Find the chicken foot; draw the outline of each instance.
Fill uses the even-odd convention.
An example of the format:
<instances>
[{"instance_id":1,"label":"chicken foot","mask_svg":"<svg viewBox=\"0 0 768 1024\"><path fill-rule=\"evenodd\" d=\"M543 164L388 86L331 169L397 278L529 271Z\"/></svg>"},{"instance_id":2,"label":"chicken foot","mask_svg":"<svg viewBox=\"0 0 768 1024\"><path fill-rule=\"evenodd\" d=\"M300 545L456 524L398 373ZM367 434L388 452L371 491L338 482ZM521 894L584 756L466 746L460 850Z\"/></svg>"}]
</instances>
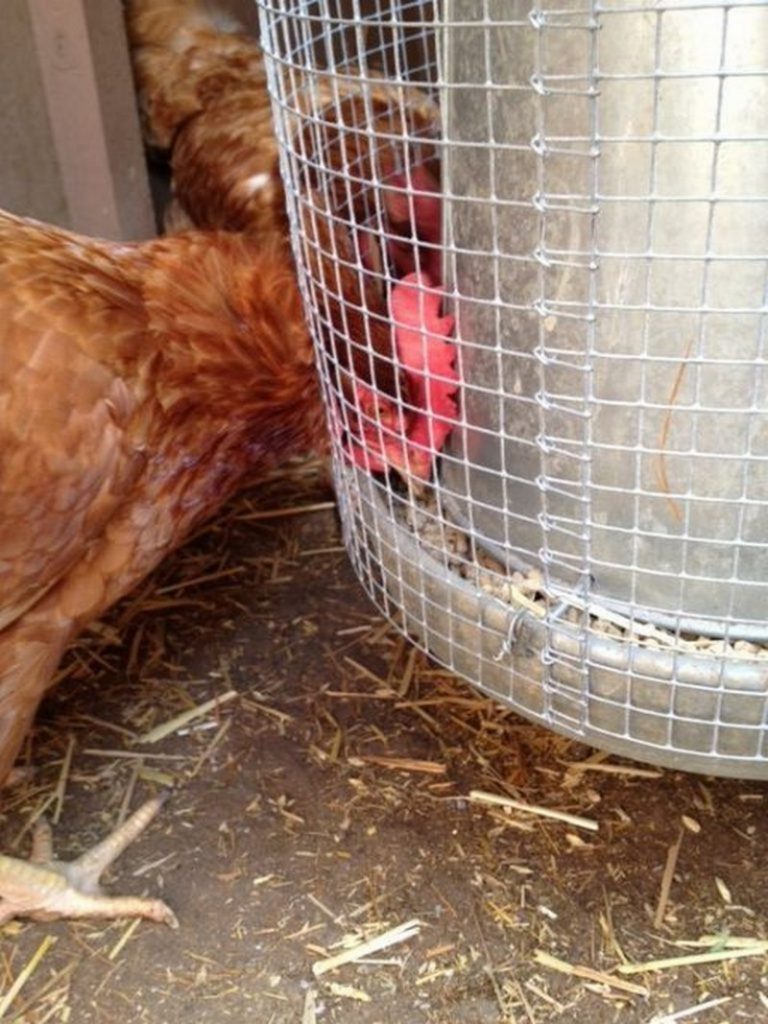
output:
<instances>
[{"instance_id":1,"label":"chicken foot","mask_svg":"<svg viewBox=\"0 0 768 1024\"><path fill-rule=\"evenodd\" d=\"M54 860L51 826L42 819L36 824L31 854L27 861L0 854L0 925L16 917L25 917L39 921L67 918L143 918L178 928L178 922L172 910L161 900L136 897L113 897L102 894L98 881L105 870L151 823L167 799L167 792L146 802L104 839L72 862Z\"/></svg>"}]
</instances>

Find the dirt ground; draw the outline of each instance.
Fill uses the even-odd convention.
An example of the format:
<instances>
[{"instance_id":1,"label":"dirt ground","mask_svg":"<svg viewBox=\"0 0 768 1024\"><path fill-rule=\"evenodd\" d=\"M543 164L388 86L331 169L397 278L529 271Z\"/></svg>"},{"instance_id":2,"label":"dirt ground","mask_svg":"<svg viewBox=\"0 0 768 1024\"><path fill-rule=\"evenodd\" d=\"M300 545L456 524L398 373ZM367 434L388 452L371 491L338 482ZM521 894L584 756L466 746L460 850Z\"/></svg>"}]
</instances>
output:
<instances>
[{"instance_id":1,"label":"dirt ground","mask_svg":"<svg viewBox=\"0 0 768 1024\"><path fill-rule=\"evenodd\" d=\"M284 475L240 500L75 647L63 668L66 677L40 716L27 757L38 768L33 780L8 796L0 823L0 849L19 856L27 852L31 821L44 809L57 814L58 853L73 857L164 784L176 789L161 815L108 873L109 891L163 896L179 916L179 931L147 923L11 923L0 934L2 992L22 982L10 1004L0 994L0 1016L5 1021L70 1022L319 1024L535 1024L593 1022L719 1024L768 1019L768 940L768 785L650 770L563 740L505 710L437 668L380 618L355 579L341 547L332 498L323 477L308 469ZM411 937L325 973L313 973L320 962L391 928L415 921ZM468 794L477 789L589 819L598 830L472 801ZM154 744L140 741L150 729L231 690L233 697ZM651 960L696 956L712 950L723 959L629 973L620 970Z\"/></svg>"}]
</instances>

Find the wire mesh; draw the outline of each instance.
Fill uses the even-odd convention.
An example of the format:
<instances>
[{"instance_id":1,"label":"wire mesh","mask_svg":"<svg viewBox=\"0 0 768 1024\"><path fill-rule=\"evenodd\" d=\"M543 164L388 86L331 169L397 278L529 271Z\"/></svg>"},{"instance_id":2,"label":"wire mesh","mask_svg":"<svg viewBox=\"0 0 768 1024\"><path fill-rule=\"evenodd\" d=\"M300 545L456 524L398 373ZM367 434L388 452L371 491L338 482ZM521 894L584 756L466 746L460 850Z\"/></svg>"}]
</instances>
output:
<instances>
[{"instance_id":1,"label":"wire mesh","mask_svg":"<svg viewBox=\"0 0 768 1024\"><path fill-rule=\"evenodd\" d=\"M555 8L512 0L257 0L301 284L318 348L345 538L358 574L377 605L444 664L528 716L607 750L688 770L768 778L768 411L766 400L768 232L768 10L763 3L561 1ZM395 391L382 390L381 360L393 363Z\"/></svg>"}]
</instances>

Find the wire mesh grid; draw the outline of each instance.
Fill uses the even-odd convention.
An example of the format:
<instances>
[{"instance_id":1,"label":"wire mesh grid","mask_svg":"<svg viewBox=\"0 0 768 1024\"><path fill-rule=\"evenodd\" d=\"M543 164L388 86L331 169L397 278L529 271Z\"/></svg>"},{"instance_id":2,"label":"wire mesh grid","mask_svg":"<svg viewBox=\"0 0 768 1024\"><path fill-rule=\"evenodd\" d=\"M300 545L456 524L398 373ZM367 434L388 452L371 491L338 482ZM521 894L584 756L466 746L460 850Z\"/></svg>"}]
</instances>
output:
<instances>
[{"instance_id":1,"label":"wire mesh grid","mask_svg":"<svg viewBox=\"0 0 768 1024\"><path fill-rule=\"evenodd\" d=\"M511 0L257 0L300 278L318 348L346 541L359 576L378 606L441 662L526 715L602 748L660 764L743 777L768 777L768 438L766 303L768 265L768 10L762 3L562 2L553 8ZM395 368L386 391L380 366L388 360Z\"/></svg>"}]
</instances>

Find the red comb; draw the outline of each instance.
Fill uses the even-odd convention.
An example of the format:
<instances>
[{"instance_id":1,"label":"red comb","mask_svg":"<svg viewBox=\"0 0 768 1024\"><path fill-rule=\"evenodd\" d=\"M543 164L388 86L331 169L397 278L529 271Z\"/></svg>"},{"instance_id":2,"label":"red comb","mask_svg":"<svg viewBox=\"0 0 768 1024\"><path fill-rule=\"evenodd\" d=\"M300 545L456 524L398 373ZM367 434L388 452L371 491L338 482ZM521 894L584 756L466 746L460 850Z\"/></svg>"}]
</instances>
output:
<instances>
[{"instance_id":1,"label":"red comb","mask_svg":"<svg viewBox=\"0 0 768 1024\"><path fill-rule=\"evenodd\" d=\"M360 443L352 446L352 458L371 472L381 472L388 466L408 475L428 480L436 454L441 450L457 416L456 392L458 376L454 367L455 348L447 339L453 331L453 316L440 316L441 291L434 287L426 274L412 273L393 287L390 300L399 363L408 376L413 407L407 415L405 423L400 422L393 403L387 399L378 399L369 389L358 387L357 392L362 418Z\"/></svg>"}]
</instances>

